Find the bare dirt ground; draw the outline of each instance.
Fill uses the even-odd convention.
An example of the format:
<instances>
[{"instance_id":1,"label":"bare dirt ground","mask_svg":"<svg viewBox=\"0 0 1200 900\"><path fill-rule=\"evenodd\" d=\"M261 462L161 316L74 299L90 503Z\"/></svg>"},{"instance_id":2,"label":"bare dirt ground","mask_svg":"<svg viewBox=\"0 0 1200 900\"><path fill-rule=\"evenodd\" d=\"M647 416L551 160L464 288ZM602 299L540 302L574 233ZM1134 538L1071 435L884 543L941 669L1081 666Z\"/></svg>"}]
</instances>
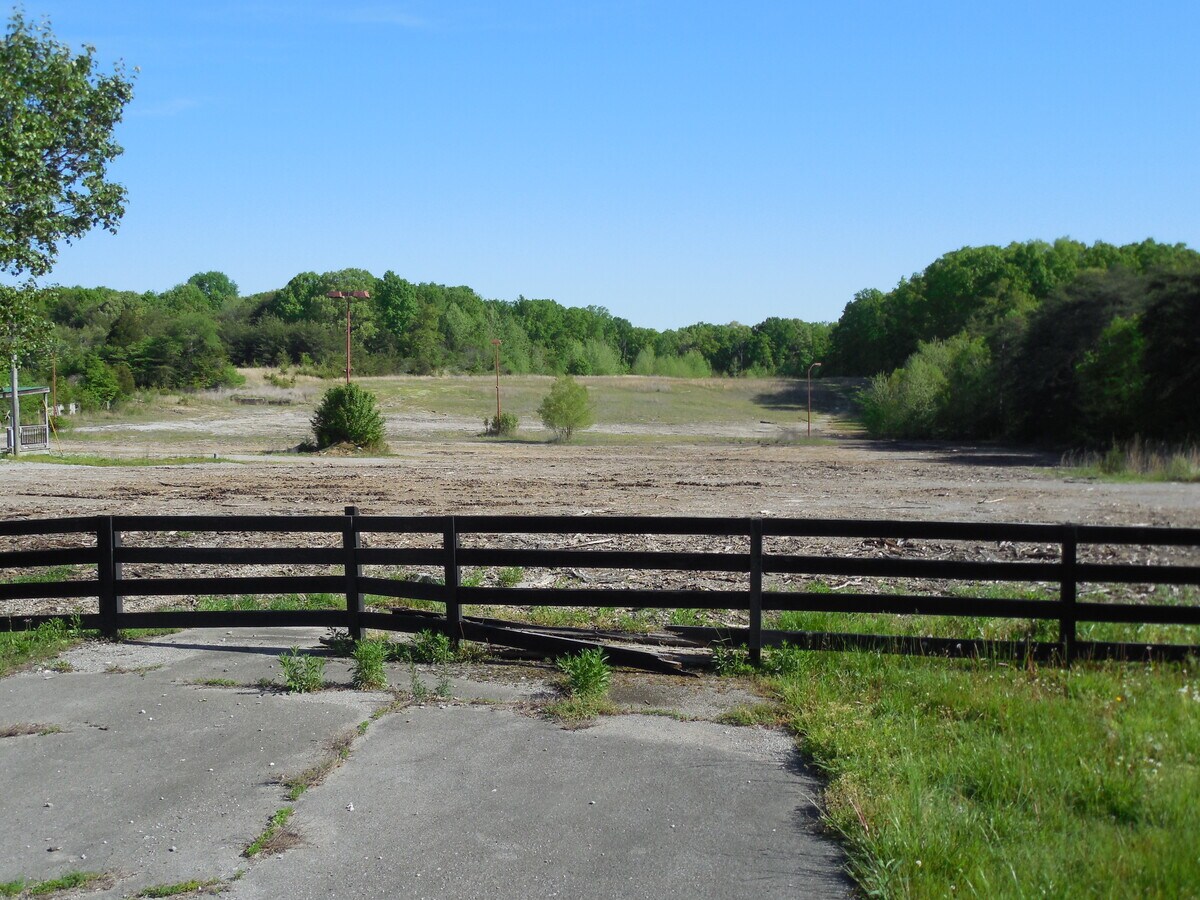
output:
<instances>
[{"instance_id":1,"label":"bare dirt ground","mask_svg":"<svg viewBox=\"0 0 1200 900\"><path fill-rule=\"evenodd\" d=\"M213 513L339 514L348 503L368 514L514 513L825 517L1200 526L1200 485L1171 483L1109 483L1066 477L1050 468L1057 460L1044 454L993 447L875 443L859 439L836 439L823 445L686 443L596 446L431 440L393 444L393 456L374 458L307 456L233 456L238 462L142 467L68 466L29 462L0 468L6 518L96 514ZM170 446L175 453L210 453L213 443ZM96 442L90 440L84 450L97 452Z\"/></svg>"},{"instance_id":2,"label":"bare dirt ground","mask_svg":"<svg viewBox=\"0 0 1200 900\"><path fill-rule=\"evenodd\" d=\"M384 457L306 455L283 452L304 431L306 412L286 406L232 407L229 403L197 410L182 408L108 432L80 429L62 445L66 453L219 455L230 462L177 465L98 467L32 462L0 465L6 519L107 514L340 514L348 504L375 515L509 514L738 516L1200 526L1200 484L1100 482L1056 472L1057 455L996 446L873 442L852 434L841 419L819 415L814 422L814 442L796 441L795 413L742 423L740 437L715 440L711 423L682 434L679 424L634 423L646 434L564 445L534 440L495 442L447 433L447 423L470 430L472 420L420 410L388 414L392 454ZM1053 548L918 544L896 548L861 540L807 544L801 552L897 553L966 558L1041 558ZM601 572L573 576L592 585L680 587L727 587L737 576ZM733 550L728 540L651 536L610 541L607 548ZM1198 561L1195 549L1089 548L1090 557L1136 561ZM540 535L507 539L509 546L587 546L587 526L581 521L580 534L552 541ZM246 535L179 536L166 538L177 544L233 546L264 540ZM169 567L126 567L126 577L199 574ZM60 545L45 538L0 541L6 548ZM562 574L529 572L526 583L544 587ZM312 541L315 535L271 538L275 544ZM29 601L11 615L43 610L44 605ZM127 602L127 608L160 605L159 598ZM148 539L129 534L130 544Z\"/></svg>"}]
</instances>

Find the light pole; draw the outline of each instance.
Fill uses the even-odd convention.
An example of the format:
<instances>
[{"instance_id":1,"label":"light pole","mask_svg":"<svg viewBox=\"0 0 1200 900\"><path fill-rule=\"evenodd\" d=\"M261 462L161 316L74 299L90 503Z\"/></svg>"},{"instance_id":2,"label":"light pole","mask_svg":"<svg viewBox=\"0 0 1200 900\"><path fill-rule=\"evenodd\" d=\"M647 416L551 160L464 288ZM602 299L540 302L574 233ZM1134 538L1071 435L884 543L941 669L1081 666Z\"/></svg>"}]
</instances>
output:
<instances>
[{"instance_id":1,"label":"light pole","mask_svg":"<svg viewBox=\"0 0 1200 900\"><path fill-rule=\"evenodd\" d=\"M496 418L495 427L498 431L500 427L501 406L500 401L500 382L499 351L502 341L498 339L492 339L491 343L494 349L496 388Z\"/></svg>"},{"instance_id":2,"label":"light pole","mask_svg":"<svg viewBox=\"0 0 1200 900\"><path fill-rule=\"evenodd\" d=\"M369 291L329 291L326 296L333 299L346 299L346 335L345 339L346 351L345 379L348 385L351 381L351 299L370 299Z\"/></svg>"},{"instance_id":3,"label":"light pole","mask_svg":"<svg viewBox=\"0 0 1200 900\"><path fill-rule=\"evenodd\" d=\"M811 388L812 372L814 368L822 366L822 362L815 362L808 368L807 377L808 411L807 432L808 437L811 437Z\"/></svg>"}]
</instances>

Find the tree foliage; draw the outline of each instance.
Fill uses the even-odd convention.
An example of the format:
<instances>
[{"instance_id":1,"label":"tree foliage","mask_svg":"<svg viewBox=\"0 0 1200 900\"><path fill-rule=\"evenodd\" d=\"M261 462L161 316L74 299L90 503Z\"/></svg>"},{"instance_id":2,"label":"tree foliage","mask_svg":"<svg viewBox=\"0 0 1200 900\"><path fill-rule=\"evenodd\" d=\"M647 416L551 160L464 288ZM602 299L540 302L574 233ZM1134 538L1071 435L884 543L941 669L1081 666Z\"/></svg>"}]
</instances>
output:
<instances>
[{"instance_id":1,"label":"tree foliage","mask_svg":"<svg viewBox=\"0 0 1200 900\"><path fill-rule=\"evenodd\" d=\"M538 413L544 426L555 432L557 439L561 441L570 440L574 432L591 426L594 422L594 410L586 388L569 375L564 375L556 379L548 393L538 408Z\"/></svg>"},{"instance_id":2,"label":"tree foliage","mask_svg":"<svg viewBox=\"0 0 1200 900\"><path fill-rule=\"evenodd\" d=\"M52 340L52 326L43 315L37 294L32 285L16 286L0 284L0 363L6 369L8 361L14 358L19 366L47 348Z\"/></svg>"},{"instance_id":3,"label":"tree foliage","mask_svg":"<svg viewBox=\"0 0 1200 900\"><path fill-rule=\"evenodd\" d=\"M97 226L114 232L124 211L125 188L108 180L108 165L123 149L113 141L113 131L132 95L132 82L119 62L109 75L99 71L93 47L85 46L78 54L55 39L48 21L29 22L19 9L12 14L0 50L0 190L0 269L16 274L43 275L52 268L60 242L75 239Z\"/></svg>"},{"instance_id":4,"label":"tree foliage","mask_svg":"<svg viewBox=\"0 0 1200 900\"><path fill-rule=\"evenodd\" d=\"M324 448L341 443L349 443L364 449L381 449L384 445L384 421L374 394L353 383L332 387L325 392L311 422L318 447Z\"/></svg>"}]
</instances>

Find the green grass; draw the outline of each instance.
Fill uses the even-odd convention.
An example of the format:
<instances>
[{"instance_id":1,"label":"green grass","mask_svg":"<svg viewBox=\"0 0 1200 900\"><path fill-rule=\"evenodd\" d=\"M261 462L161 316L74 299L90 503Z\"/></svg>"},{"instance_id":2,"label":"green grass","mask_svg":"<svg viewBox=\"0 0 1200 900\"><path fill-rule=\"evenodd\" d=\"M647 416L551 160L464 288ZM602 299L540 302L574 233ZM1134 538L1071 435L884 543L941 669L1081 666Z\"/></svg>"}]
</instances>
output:
<instances>
[{"instance_id":1,"label":"green grass","mask_svg":"<svg viewBox=\"0 0 1200 900\"><path fill-rule=\"evenodd\" d=\"M42 896L65 891L86 888L107 880L108 876L102 873L72 871L56 878L36 883L24 888L31 896Z\"/></svg>"},{"instance_id":2,"label":"green grass","mask_svg":"<svg viewBox=\"0 0 1200 900\"><path fill-rule=\"evenodd\" d=\"M786 612L765 615L765 627L800 631L980 639L1001 642L1033 641L1058 642L1058 619L993 618L966 616L920 616L865 613L809 612ZM1158 643L1200 645L1200 626L1190 626L1123 623L1079 622L1075 631L1079 641L1127 642L1138 644ZM1200 588L1192 586L1157 586L1148 592L1140 592L1131 587L1113 586L1107 594L1084 589L1079 596L1079 601L1125 603L1166 606L1200 606ZM945 595L971 598L1058 601L1058 586L1032 583L957 583L944 590ZM804 590L819 593L830 592L828 587L819 581L805 585ZM905 593L897 587L894 592Z\"/></svg>"},{"instance_id":3,"label":"green grass","mask_svg":"<svg viewBox=\"0 0 1200 900\"><path fill-rule=\"evenodd\" d=\"M1114 443L1105 453L1087 452L1075 452L1064 455L1060 466L1069 476L1090 478L1111 482L1200 482L1200 446L1190 445L1172 446L1146 442L1136 437L1123 444Z\"/></svg>"},{"instance_id":4,"label":"green grass","mask_svg":"<svg viewBox=\"0 0 1200 900\"><path fill-rule=\"evenodd\" d=\"M576 379L587 388L596 410L596 423L607 424L686 426L756 424L763 420L794 426L801 414L791 395L797 383L786 379L717 378L683 379L661 377L597 376ZM431 378L391 376L361 379L364 386L377 393L384 411L407 409L445 415L468 416L480 421L471 431L482 432L484 418L495 414L495 380L486 376L443 376ZM537 409L554 380L552 376L502 376L501 387L504 410L517 414L523 424L538 423ZM544 436L533 438L518 433L516 440L545 440Z\"/></svg>"},{"instance_id":5,"label":"green grass","mask_svg":"<svg viewBox=\"0 0 1200 900\"><path fill-rule=\"evenodd\" d=\"M323 756L315 763L296 775L284 779L280 782L288 789L287 799L293 803L309 789L319 784L349 757L355 738L366 732L364 725L369 723L361 723L357 728L343 732L332 740ZM390 711L395 708L395 704L390 704L385 710Z\"/></svg>"},{"instance_id":6,"label":"green grass","mask_svg":"<svg viewBox=\"0 0 1200 900\"><path fill-rule=\"evenodd\" d=\"M84 566L68 565L48 566L30 574L20 575L4 579L0 579L0 583L9 584L42 584L70 580L72 576L84 570Z\"/></svg>"},{"instance_id":7,"label":"green grass","mask_svg":"<svg viewBox=\"0 0 1200 900\"><path fill-rule=\"evenodd\" d=\"M210 463L229 463L235 460L214 456L110 457L97 454L40 454L35 456L27 455L15 458L7 457L0 458L6 463L35 463L100 467L144 467Z\"/></svg>"},{"instance_id":8,"label":"green grass","mask_svg":"<svg viewBox=\"0 0 1200 900\"><path fill-rule=\"evenodd\" d=\"M89 635L61 620L50 620L28 631L0 632L0 678L20 667L51 658L81 642Z\"/></svg>"},{"instance_id":9,"label":"green grass","mask_svg":"<svg viewBox=\"0 0 1200 900\"><path fill-rule=\"evenodd\" d=\"M196 610L205 612L220 611L281 610L316 610L345 608L345 597L331 594L316 593L303 595L295 594L272 596L244 595L238 596L203 597L197 601Z\"/></svg>"},{"instance_id":10,"label":"green grass","mask_svg":"<svg viewBox=\"0 0 1200 900\"><path fill-rule=\"evenodd\" d=\"M242 855L248 858L252 858L262 853L268 853L280 852L292 843L283 838L291 833L286 830L287 823L294 812L294 807L283 807L272 815L265 830L252 842L244 849Z\"/></svg>"},{"instance_id":11,"label":"green grass","mask_svg":"<svg viewBox=\"0 0 1200 900\"><path fill-rule=\"evenodd\" d=\"M195 879L176 883L152 886L143 889L133 896L137 898L161 898L172 897L190 893L195 893L217 887L221 883L220 879L213 879L201 881Z\"/></svg>"},{"instance_id":12,"label":"green grass","mask_svg":"<svg viewBox=\"0 0 1200 900\"><path fill-rule=\"evenodd\" d=\"M785 650L768 654L765 685L798 735L798 747L826 777L825 817L849 849L851 873L868 896L903 897L1154 896L1195 896L1200 870L1200 681L1194 660L1186 665L1079 664L1071 670L996 662Z\"/></svg>"}]
</instances>

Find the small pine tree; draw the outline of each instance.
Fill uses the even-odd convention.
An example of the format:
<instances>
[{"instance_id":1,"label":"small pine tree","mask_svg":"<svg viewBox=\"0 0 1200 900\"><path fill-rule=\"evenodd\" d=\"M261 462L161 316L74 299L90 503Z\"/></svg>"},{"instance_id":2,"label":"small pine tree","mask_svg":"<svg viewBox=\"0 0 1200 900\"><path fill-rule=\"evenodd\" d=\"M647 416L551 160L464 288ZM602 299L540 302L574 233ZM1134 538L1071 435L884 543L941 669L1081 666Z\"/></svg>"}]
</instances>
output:
<instances>
[{"instance_id":1,"label":"small pine tree","mask_svg":"<svg viewBox=\"0 0 1200 900\"><path fill-rule=\"evenodd\" d=\"M324 448L344 442L368 449L383 449L384 421L377 404L377 399L373 393L351 383L331 388L325 393L311 421L318 448Z\"/></svg>"},{"instance_id":2,"label":"small pine tree","mask_svg":"<svg viewBox=\"0 0 1200 900\"><path fill-rule=\"evenodd\" d=\"M553 430L560 441L565 441L570 439L575 430L587 428L594 423L593 407L586 388L575 381L572 377L564 375L557 379L539 407L538 412L542 422L549 429Z\"/></svg>"}]
</instances>

